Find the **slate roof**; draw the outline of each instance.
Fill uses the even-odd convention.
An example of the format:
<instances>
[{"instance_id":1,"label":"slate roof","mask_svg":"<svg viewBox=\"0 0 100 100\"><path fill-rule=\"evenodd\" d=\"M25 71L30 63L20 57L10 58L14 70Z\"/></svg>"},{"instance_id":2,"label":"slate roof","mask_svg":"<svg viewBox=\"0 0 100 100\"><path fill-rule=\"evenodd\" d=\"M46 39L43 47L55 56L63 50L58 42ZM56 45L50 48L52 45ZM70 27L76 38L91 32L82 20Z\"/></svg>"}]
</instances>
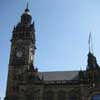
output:
<instances>
[{"instance_id":1,"label":"slate roof","mask_svg":"<svg viewBox=\"0 0 100 100\"><path fill-rule=\"evenodd\" d=\"M68 81L73 80L78 80L79 78L79 71L55 71L51 72L39 72L39 76L41 80L42 78L46 81L51 81L64 80L68 80L66 81L70 80Z\"/></svg>"}]
</instances>

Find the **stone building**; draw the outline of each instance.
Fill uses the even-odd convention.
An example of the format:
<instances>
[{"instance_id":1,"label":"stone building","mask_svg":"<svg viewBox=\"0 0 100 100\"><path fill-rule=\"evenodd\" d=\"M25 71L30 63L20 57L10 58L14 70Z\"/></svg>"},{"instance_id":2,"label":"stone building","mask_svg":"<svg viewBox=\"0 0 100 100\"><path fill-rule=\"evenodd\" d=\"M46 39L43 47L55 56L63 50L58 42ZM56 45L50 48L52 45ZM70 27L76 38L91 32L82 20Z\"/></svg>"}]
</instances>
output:
<instances>
[{"instance_id":1,"label":"stone building","mask_svg":"<svg viewBox=\"0 0 100 100\"><path fill-rule=\"evenodd\" d=\"M22 14L20 22L14 27L11 42L11 47L9 65L8 72L8 76L6 93L5 100L100 100L100 68L98 64L97 65L96 57L90 52L88 53L87 68L85 71L79 70L81 71L69 71L49 72L38 72L38 69L34 67L34 58L36 46L35 45L36 40L35 37L34 21L32 24L32 17L29 10L28 6L27 6L23 14Z\"/></svg>"}]
</instances>

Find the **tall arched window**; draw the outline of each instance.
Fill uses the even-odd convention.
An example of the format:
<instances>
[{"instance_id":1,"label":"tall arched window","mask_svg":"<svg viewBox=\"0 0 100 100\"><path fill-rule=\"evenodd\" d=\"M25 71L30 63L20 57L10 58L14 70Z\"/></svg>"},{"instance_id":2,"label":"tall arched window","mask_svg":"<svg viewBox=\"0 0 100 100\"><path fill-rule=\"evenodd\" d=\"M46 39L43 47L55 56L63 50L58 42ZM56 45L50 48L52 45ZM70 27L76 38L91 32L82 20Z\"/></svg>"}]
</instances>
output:
<instances>
[{"instance_id":1,"label":"tall arched window","mask_svg":"<svg viewBox=\"0 0 100 100\"><path fill-rule=\"evenodd\" d=\"M44 100L54 100L54 92L52 91L48 91L44 93Z\"/></svg>"},{"instance_id":2,"label":"tall arched window","mask_svg":"<svg viewBox=\"0 0 100 100\"><path fill-rule=\"evenodd\" d=\"M58 94L58 100L66 100L66 92L64 91L59 91Z\"/></svg>"},{"instance_id":3,"label":"tall arched window","mask_svg":"<svg viewBox=\"0 0 100 100\"><path fill-rule=\"evenodd\" d=\"M91 100L100 100L100 94L95 94L97 95L92 96Z\"/></svg>"}]
</instances>

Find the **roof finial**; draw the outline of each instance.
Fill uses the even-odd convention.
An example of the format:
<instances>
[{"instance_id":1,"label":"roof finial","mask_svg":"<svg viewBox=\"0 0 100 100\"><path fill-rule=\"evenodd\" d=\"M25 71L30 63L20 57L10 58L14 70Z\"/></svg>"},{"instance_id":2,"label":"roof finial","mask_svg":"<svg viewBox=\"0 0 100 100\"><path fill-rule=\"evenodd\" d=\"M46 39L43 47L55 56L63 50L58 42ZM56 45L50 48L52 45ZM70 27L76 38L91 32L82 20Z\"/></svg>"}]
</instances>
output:
<instances>
[{"instance_id":1,"label":"roof finial","mask_svg":"<svg viewBox=\"0 0 100 100\"><path fill-rule=\"evenodd\" d=\"M26 7L25 12L29 12L29 2L27 0L27 4Z\"/></svg>"},{"instance_id":2,"label":"roof finial","mask_svg":"<svg viewBox=\"0 0 100 100\"><path fill-rule=\"evenodd\" d=\"M28 9L29 3L28 1L27 4L26 9Z\"/></svg>"},{"instance_id":3,"label":"roof finial","mask_svg":"<svg viewBox=\"0 0 100 100\"><path fill-rule=\"evenodd\" d=\"M91 31L89 34L89 38L88 42L89 46L89 53L93 53L93 49L92 38Z\"/></svg>"}]
</instances>

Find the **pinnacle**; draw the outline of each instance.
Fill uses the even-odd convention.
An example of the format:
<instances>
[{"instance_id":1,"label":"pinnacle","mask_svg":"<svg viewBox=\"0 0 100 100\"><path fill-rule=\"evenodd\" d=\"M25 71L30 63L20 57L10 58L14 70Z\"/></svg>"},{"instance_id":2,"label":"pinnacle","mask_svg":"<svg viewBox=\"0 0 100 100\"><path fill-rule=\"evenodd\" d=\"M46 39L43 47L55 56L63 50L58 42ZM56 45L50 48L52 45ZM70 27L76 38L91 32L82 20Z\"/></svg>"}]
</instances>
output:
<instances>
[{"instance_id":1,"label":"pinnacle","mask_svg":"<svg viewBox=\"0 0 100 100\"><path fill-rule=\"evenodd\" d=\"M28 1L26 7L25 12L29 12L29 4Z\"/></svg>"}]
</instances>

